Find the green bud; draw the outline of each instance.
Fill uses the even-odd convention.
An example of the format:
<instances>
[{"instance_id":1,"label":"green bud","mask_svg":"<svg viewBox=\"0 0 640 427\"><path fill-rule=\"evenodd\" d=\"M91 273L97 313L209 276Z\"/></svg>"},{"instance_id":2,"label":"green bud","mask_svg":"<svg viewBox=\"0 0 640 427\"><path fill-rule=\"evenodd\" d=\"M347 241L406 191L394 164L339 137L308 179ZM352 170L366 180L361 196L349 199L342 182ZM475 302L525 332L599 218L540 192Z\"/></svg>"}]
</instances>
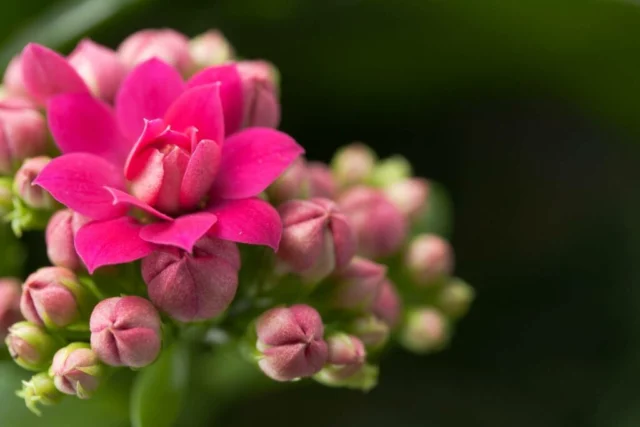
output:
<instances>
[{"instance_id":1,"label":"green bud","mask_svg":"<svg viewBox=\"0 0 640 427\"><path fill-rule=\"evenodd\" d=\"M349 332L357 337L361 340L368 350L379 350L387 343L390 333L390 328L384 321L379 319L373 315L359 318L352 322L348 329Z\"/></svg>"},{"instance_id":2,"label":"green bud","mask_svg":"<svg viewBox=\"0 0 640 427\"><path fill-rule=\"evenodd\" d=\"M457 319L461 318L467 313L469 308L475 297L475 292L473 288L461 279L456 278L445 284L437 298L437 304L444 314L452 318Z\"/></svg>"},{"instance_id":3,"label":"green bud","mask_svg":"<svg viewBox=\"0 0 640 427\"><path fill-rule=\"evenodd\" d=\"M326 367L312 378L318 382L324 385L332 387L341 387L360 390L367 392L374 388L377 385L379 372L379 368L376 366L368 364L364 364L360 369L347 378L341 378L340 375L335 375L332 367Z\"/></svg>"},{"instance_id":4,"label":"green bud","mask_svg":"<svg viewBox=\"0 0 640 427\"><path fill-rule=\"evenodd\" d=\"M43 329L36 325L26 321L22 321L15 324L10 327L5 342L10 353L15 362L25 369L35 371L40 371L47 368L51 361L56 350L60 347L61 343L56 339L50 335Z\"/></svg>"},{"instance_id":5,"label":"green bud","mask_svg":"<svg viewBox=\"0 0 640 427\"><path fill-rule=\"evenodd\" d=\"M361 143L353 143L338 150L332 159L331 166L337 182L341 187L348 187L353 185L365 183L369 180L374 169L377 157L374 151L367 146Z\"/></svg>"},{"instance_id":6,"label":"green bud","mask_svg":"<svg viewBox=\"0 0 640 427\"><path fill-rule=\"evenodd\" d=\"M445 347L448 342L450 333L447 319L437 309L430 307L421 307L410 311L407 316L406 321L400 335L400 340L403 346L409 350L418 353L424 354L440 350Z\"/></svg>"},{"instance_id":7,"label":"green bud","mask_svg":"<svg viewBox=\"0 0 640 427\"><path fill-rule=\"evenodd\" d=\"M16 392L17 396L24 399L28 409L37 415L41 415L41 410L36 406L39 404L50 406L59 402L64 395L56 389L53 380L47 373L43 372L35 375L28 381L23 381L22 384L23 385L22 389Z\"/></svg>"},{"instance_id":8,"label":"green bud","mask_svg":"<svg viewBox=\"0 0 640 427\"><path fill-rule=\"evenodd\" d=\"M412 177L412 169L411 165L407 159L399 155L395 155L380 162L375 166L370 180L372 185L379 187L386 187L408 178Z\"/></svg>"},{"instance_id":9,"label":"green bud","mask_svg":"<svg viewBox=\"0 0 640 427\"><path fill-rule=\"evenodd\" d=\"M0 177L0 220L10 212L11 212L13 205L12 180L7 177Z\"/></svg>"}]
</instances>

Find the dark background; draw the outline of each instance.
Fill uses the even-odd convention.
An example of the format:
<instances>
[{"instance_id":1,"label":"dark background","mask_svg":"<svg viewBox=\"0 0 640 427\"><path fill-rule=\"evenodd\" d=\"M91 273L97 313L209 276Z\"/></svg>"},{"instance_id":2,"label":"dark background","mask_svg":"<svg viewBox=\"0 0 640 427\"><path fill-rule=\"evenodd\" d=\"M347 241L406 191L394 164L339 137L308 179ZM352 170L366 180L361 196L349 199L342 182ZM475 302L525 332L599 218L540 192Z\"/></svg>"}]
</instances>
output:
<instances>
[{"instance_id":1,"label":"dark background","mask_svg":"<svg viewBox=\"0 0 640 427\"><path fill-rule=\"evenodd\" d=\"M640 251L640 34L640 8L632 2L554 0L495 0L473 1L437 0L96 0L88 1L12 0L3 4L0 16L0 62L4 63L30 39L67 51L84 35L113 47L131 32L146 27L172 27L192 36L212 27L221 29L244 58L266 57L278 66L282 74L283 130L297 138L312 159L328 160L336 148L355 139L367 142L382 156L399 153L411 159L417 174L439 181L448 188L455 207L453 241L457 258L457 273L476 287L478 298L447 352L423 358L395 350L384 360L379 388L368 394L310 386L277 389L234 400L211 395L216 412L205 425L356 426L509 426L528 427L581 426L623 427L640 425L640 302L637 261ZM67 402L40 420L25 414L20 401L11 396L20 375L7 365L0 366L0 426L86 425L89 410L95 426L127 426L126 377L108 399L80 404Z\"/></svg>"}]
</instances>

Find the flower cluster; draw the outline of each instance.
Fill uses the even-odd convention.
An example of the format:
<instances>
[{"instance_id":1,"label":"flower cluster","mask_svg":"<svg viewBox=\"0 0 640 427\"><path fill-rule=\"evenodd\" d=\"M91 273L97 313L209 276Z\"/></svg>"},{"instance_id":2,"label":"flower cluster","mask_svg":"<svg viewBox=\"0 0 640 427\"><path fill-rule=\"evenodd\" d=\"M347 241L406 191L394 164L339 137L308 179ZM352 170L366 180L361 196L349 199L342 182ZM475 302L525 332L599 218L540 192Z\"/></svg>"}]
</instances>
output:
<instances>
[{"instance_id":1,"label":"flower cluster","mask_svg":"<svg viewBox=\"0 0 640 427\"><path fill-rule=\"evenodd\" d=\"M305 160L303 148L290 136L276 129L280 121L279 80L276 68L266 61L240 61L220 32L212 31L191 39L170 29L140 31L127 38L115 51L85 39L66 57L41 45L28 44L5 71L0 101L0 213L16 231L45 229L46 250L52 265L33 272L21 286L15 279L0 279L0 332L12 357L23 368L37 372L18 394L37 412L36 404L54 404L65 394L89 399L115 369L149 367L175 340L205 341L213 330L232 338L240 354L277 382L309 377L323 384L368 390L376 384L381 351L393 339L412 351L424 353L445 348L456 322L465 314L473 298L473 289L453 275L453 250L430 221L441 208L433 182L412 176L410 165L399 156L380 161L364 144L352 144L338 151L330 165Z\"/></svg>"}]
</instances>

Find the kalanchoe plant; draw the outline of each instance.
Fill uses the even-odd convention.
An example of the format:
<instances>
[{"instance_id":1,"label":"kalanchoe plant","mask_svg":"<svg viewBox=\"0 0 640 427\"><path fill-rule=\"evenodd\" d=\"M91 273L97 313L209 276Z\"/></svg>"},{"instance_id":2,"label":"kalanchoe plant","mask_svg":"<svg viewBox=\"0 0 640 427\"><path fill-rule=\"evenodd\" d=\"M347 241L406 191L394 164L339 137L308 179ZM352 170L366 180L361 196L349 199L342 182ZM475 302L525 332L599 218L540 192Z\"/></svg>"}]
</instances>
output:
<instances>
[{"instance_id":1,"label":"kalanchoe plant","mask_svg":"<svg viewBox=\"0 0 640 427\"><path fill-rule=\"evenodd\" d=\"M4 75L0 111L0 213L18 235L23 230L41 230L51 264L29 274L21 289L16 279L0 278L0 332L15 363L37 373L18 392L32 411L39 413L38 404L53 405L66 395L89 399L116 373L135 369L136 378L131 395L132 423L136 426L172 425L180 409L179 386L187 389L190 368L202 378L211 373L191 366L225 353L219 364L245 362L243 369L282 382L309 379L328 386L368 390L376 385L384 348L397 343L419 354L444 349L474 299L474 289L453 274L453 249L446 239L446 200L438 184L412 175L410 163L398 156L382 160L362 142L343 147L329 165L303 159L303 148L291 136L275 129L280 122L278 70L266 60L237 61L233 48L220 32L210 31L191 39L171 29L148 29L129 36L115 51L85 39L66 57L44 46L29 44L11 62Z\"/></svg>"}]
</instances>

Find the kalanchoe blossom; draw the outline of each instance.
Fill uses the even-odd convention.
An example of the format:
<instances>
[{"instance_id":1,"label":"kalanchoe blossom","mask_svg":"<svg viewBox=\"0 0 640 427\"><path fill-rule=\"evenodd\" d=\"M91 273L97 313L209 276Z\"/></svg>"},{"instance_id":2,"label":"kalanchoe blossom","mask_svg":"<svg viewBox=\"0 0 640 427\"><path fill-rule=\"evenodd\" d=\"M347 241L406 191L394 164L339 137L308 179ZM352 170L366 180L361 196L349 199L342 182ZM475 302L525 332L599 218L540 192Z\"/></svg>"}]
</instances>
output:
<instances>
[{"instance_id":1,"label":"kalanchoe blossom","mask_svg":"<svg viewBox=\"0 0 640 427\"><path fill-rule=\"evenodd\" d=\"M79 342L73 343L59 350L55 355L50 369L48 374L54 379L54 383L57 389L64 394L75 395L82 399L89 399L97 389L104 374L105 368L100 361L95 353L90 348L89 344Z\"/></svg>"},{"instance_id":2,"label":"kalanchoe blossom","mask_svg":"<svg viewBox=\"0 0 640 427\"><path fill-rule=\"evenodd\" d=\"M82 268L82 262L76 251L74 242L75 236L80 227L84 225L88 220L80 215L68 209L64 209L55 213L51 218L46 228L45 237L48 257L52 264L60 267L64 267L75 271Z\"/></svg>"},{"instance_id":3,"label":"kalanchoe blossom","mask_svg":"<svg viewBox=\"0 0 640 427\"><path fill-rule=\"evenodd\" d=\"M11 326L5 341L10 354L16 363L25 369L35 371L39 371L45 369L50 363L55 352L59 346L59 342L37 325L25 321L21 321Z\"/></svg>"},{"instance_id":4,"label":"kalanchoe blossom","mask_svg":"<svg viewBox=\"0 0 640 427\"><path fill-rule=\"evenodd\" d=\"M37 209L52 209L55 203L49 193L34 184L37 177L51 161L50 157L42 156L31 158L26 160L18 170L15 175L13 185L13 192L29 207Z\"/></svg>"},{"instance_id":5,"label":"kalanchoe blossom","mask_svg":"<svg viewBox=\"0 0 640 427\"><path fill-rule=\"evenodd\" d=\"M29 102L17 99L6 99L0 102L0 175L10 175L20 163L25 159L43 154L46 150L47 133L45 120L41 113L34 109Z\"/></svg>"},{"instance_id":6,"label":"kalanchoe blossom","mask_svg":"<svg viewBox=\"0 0 640 427\"><path fill-rule=\"evenodd\" d=\"M324 328L321 317L316 310L306 305L295 305L288 308L280 307L272 309L263 314L256 322L257 344L257 349L261 354L258 360L259 366L266 375L277 381L290 381L298 378L311 376L321 370L327 359L328 354L327 343L323 340Z\"/></svg>"},{"instance_id":7,"label":"kalanchoe blossom","mask_svg":"<svg viewBox=\"0 0 640 427\"><path fill-rule=\"evenodd\" d=\"M135 296L127 296L102 300L95 308L90 318L91 344L92 349L103 362L111 366L126 366L134 368L141 368L153 362L159 354L161 346L161 322L159 314L150 302L143 298Z\"/></svg>"},{"instance_id":8,"label":"kalanchoe blossom","mask_svg":"<svg viewBox=\"0 0 640 427\"><path fill-rule=\"evenodd\" d=\"M174 67L183 74L190 72L193 66L189 50L189 41L186 36L172 29L147 29L136 32L125 39L118 48L118 54L125 65L130 69L150 59L154 58L159 59Z\"/></svg>"},{"instance_id":9,"label":"kalanchoe blossom","mask_svg":"<svg viewBox=\"0 0 640 427\"><path fill-rule=\"evenodd\" d=\"M197 36L190 40L189 45L189 51L196 68L200 69L211 66L220 65L234 58L234 52L233 48L229 42L219 30L210 30Z\"/></svg>"},{"instance_id":10,"label":"kalanchoe blossom","mask_svg":"<svg viewBox=\"0 0 640 427\"><path fill-rule=\"evenodd\" d=\"M331 307L340 309L366 312L370 311L377 297L386 278L386 267L382 265L361 257L354 257L346 267L337 272L335 280L336 284L332 294Z\"/></svg>"},{"instance_id":11,"label":"kalanchoe blossom","mask_svg":"<svg viewBox=\"0 0 640 427\"><path fill-rule=\"evenodd\" d=\"M394 328L399 322L402 308L402 304L395 285L390 280L385 280L380 287L378 294L373 304L372 310L373 314L385 322L390 328Z\"/></svg>"},{"instance_id":12,"label":"kalanchoe blossom","mask_svg":"<svg viewBox=\"0 0 640 427\"><path fill-rule=\"evenodd\" d=\"M68 57L68 62L82 78L90 90L97 97L109 101L113 99L125 75L126 71L125 67L117 55L116 52L104 46L98 44L88 39L84 39L77 45L75 49Z\"/></svg>"},{"instance_id":13,"label":"kalanchoe blossom","mask_svg":"<svg viewBox=\"0 0 640 427\"><path fill-rule=\"evenodd\" d=\"M260 126L272 128L277 128L280 122L280 104L278 98L278 91L274 77L275 73L273 65L265 61L241 61L237 63L237 68L242 81L244 106L243 119L243 127L249 127Z\"/></svg>"},{"instance_id":14,"label":"kalanchoe blossom","mask_svg":"<svg viewBox=\"0 0 640 427\"><path fill-rule=\"evenodd\" d=\"M282 173L304 150L290 137L272 129L250 128L224 139L227 116L240 118L242 98L237 71L233 65L203 70L185 85L175 70L159 60L153 59L135 68L125 80L117 97L115 116L107 106L85 94L69 94L56 97L49 103L48 118L55 141L65 154L53 160L39 176L36 182L69 208L93 220L78 231L75 241L76 249L90 272L103 265L124 263L143 258L162 246L172 246L190 252L197 240L206 235L236 242L278 247L281 231L280 219L272 206L256 197ZM148 218L144 223L127 213L134 208ZM117 128L124 129L124 135L118 135Z\"/></svg>"},{"instance_id":15,"label":"kalanchoe blossom","mask_svg":"<svg viewBox=\"0 0 640 427\"><path fill-rule=\"evenodd\" d=\"M193 254L189 254L180 249L169 247L155 251L142 260L142 275L148 287L149 296L156 306L176 320L185 322L210 319L223 312L234 298L238 284L238 272L240 268L240 255L237 247L234 243L205 236L194 245Z\"/></svg>"},{"instance_id":16,"label":"kalanchoe blossom","mask_svg":"<svg viewBox=\"0 0 640 427\"><path fill-rule=\"evenodd\" d=\"M0 279L0 340L4 340L8 332L10 326L23 318L20 312L20 300L21 290L20 283L17 279L6 277Z\"/></svg>"},{"instance_id":17,"label":"kalanchoe blossom","mask_svg":"<svg viewBox=\"0 0 640 427\"><path fill-rule=\"evenodd\" d=\"M405 257L405 264L408 271L415 283L419 286L427 286L436 283L451 273L453 268L453 252L451 247L447 241L436 235L430 234L422 234L415 237L411 242L407 250Z\"/></svg>"}]
</instances>

